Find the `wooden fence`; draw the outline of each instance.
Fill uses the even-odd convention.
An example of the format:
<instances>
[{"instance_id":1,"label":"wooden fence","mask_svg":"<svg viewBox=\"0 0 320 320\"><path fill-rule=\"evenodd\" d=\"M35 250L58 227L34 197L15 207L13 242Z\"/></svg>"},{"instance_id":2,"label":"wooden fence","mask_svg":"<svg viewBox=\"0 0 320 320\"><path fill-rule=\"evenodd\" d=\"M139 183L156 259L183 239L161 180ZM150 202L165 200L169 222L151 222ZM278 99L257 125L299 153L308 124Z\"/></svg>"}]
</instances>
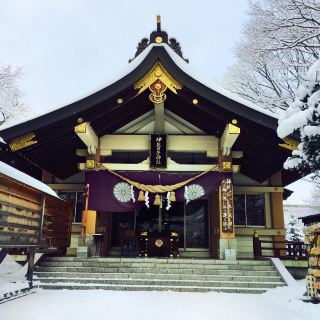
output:
<instances>
[{"instance_id":1,"label":"wooden fence","mask_svg":"<svg viewBox=\"0 0 320 320\"><path fill-rule=\"evenodd\" d=\"M260 240L258 236L254 234L253 241L253 250L255 259L259 259L265 257L276 257L285 260L308 260L308 255L307 248L304 242L282 241L276 241Z\"/></svg>"}]
</instances>

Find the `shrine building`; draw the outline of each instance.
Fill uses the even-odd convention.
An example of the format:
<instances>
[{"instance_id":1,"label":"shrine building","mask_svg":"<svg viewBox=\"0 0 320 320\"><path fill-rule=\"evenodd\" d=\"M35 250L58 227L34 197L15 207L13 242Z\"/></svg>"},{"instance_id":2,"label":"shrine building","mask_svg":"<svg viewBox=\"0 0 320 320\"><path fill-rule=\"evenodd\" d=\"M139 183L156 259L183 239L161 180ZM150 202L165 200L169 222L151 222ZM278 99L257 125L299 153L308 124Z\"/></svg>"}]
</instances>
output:
<instances>
[{"instance_id":1,"label":"shrine building","mask_svg":"<svg viewBox=\"0 0 320 320\"><path fill-rule=\"evenodd\" d=\"M190 67L193 61L185 58L179 42L161 29L161 21L157 17L157 29L138 44L137 50L125 73L104 88L78 101L35 118L1 130L0 135L7 144L1 144L0 160L42 181L55 190L59 197L72 203L74 207L71 242L66 254L73 255L77 254L78 240L81 234L92 235L97 243L95 256L172 256L225 259L230 255L239 259L253 257L253 236L255 231L264 240L284 240L285 233L283 209L283 199L291 193L284 187L299 178L298 174L283 169L283 163L297 144L295 137L288 137L283 141L277 135L278 120L271 113L212 83L202 80ZM134 248L123 245L131 242Z\"/></svg>"}]
</instances>

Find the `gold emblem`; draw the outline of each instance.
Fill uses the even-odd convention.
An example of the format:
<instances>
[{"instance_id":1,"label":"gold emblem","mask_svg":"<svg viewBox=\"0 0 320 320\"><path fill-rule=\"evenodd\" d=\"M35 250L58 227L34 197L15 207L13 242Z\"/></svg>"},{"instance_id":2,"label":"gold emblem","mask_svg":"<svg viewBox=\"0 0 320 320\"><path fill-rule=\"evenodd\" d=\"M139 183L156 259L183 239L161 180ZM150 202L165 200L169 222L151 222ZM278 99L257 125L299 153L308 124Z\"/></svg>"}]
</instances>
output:
<instances>
[{"instance_id":1,"label":"gold emblem","mask_svg":"<svg viewBox=\"0 0 320 320\"><path fill-rule=\"evenodd\" d=\"M75 127L74 129L75 133L85 133L86 131L86 122L84 122L76 126Z\"/></svg>"},{"instance_id":2,"label":"gold emblem","mask_svg":"<svg viewBox=\"0 0 320 320\"><path fill-rule=\"evenodd\" d=\"M231 171L232 167L232 166L231 162L225 161L227 162L222 162L222 170L225 171Z\"/></svg>"},{"instance_id":3,"label":"gold emblem","mask_svg":"<svg viewBox=\"0 0 320 320\"><path fill-rule=\"evenodd\" d=\"M240 128L233 124L229 123L228 126L228 130L230 134L240 134L240 130L241 132Z\"/></svg>"},{"instance_id":4,"label":"gold emblem","mask_svg":"<svg viewBox=\"0 0 320 320\"><path fill-rule=\"evenodd\" d=\"M140 94L144 91L149 88L152 93L150 94L149 99L154 103L159 104L165 101L166 97L167 96L163 93L168 89L177 94L177 90L182 89L182 85L171 76L162 65L160 62L157 62L146 75L137 82L134 86L135 89L139 89L138 94Z\"/></svg>"},{"instance_id":5,"label":"gold emblem","mask_svg":"<svg viewBox=\"0 0 320 320\"><path fill-rule=\"evenodd\" d=\"M163 40L161 36L157 36L155 39L155 41L158 45L159 44L163 42Z\"/></svg>"},{"instance_id":6,"label":"gold emblem","mask_svg":"<svg viewBox=\"0 0 320 320\"><path fill-rule=\"evenodd\" d=\"M161 248L162 247L164 243L163 244L163 240L159 239L158 238L155 242L155 246L159 248Z\"/></svg>"},{"instance_id":7,"label":"gold emblem","mask_svg":"<svg viewBox=\"0 0 320 320\"><path fill-rule=\"evenodd\" d=\"M29 133L14 139L9 143L10 148L12 151L16 151L20 150L37 143L37 141L32 139L35 137L35 133L34 132L30 132L32 133Z\"/></svg>"},{"instance_id":8,"label":"gold emblem","mask_svg":"<svg viewBox=\"0 0 320 320\"><path fill-rule=\"evenodd\" d=\"M86 162L86 168L89 169L94 169L96 167L96 163L95 160L87 159Z\"/></svg>"}]
</instances>

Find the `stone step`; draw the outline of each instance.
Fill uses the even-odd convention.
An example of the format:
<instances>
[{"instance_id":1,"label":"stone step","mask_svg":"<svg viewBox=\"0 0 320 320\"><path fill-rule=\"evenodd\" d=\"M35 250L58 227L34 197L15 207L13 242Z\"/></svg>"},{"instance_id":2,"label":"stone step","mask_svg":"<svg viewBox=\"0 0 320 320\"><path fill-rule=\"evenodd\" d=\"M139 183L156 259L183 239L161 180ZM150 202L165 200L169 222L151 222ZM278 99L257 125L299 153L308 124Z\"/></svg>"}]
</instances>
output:
<instances>
[{"instance_id":1,"label":"stone step","mask_svg":"<svg viewBox=\"0 0 320 320\"><path fill-rule=\"evenodd\" d=\"M85 273L63 272L35 272L35 276L42 279L45 278L84 278L88 279L92 278L97 279L146 279L173 280L190 280L211 281L215 281L219 280L224 281L249 282L281 282L282 280L280 276L251 276L231 275L227 274L223 275L207 275L185 274L162 274L128 273Z\"/></svg>"},{"instance_id":2,"label":"stone step","mask_svg":"<svg viewBox=\"0 0 320 320\"><path fill-rule=\"evenodd\" d=\"M189 269L196 270L194 269L223 270L242 270L265 271L272 271L274 266L268 265L252 265L220 264L187 264L183 263L175 264L159 264L155 262L144 263L126 262L113 263L101 261L92 261L88 261L78 262L79 261L67 262L57 262L53 261L47 262L45 261L39 264L42 267L96 267L129 269L131 268L140 269L158 268L163 269Z\"/></svg>"},{"instance_id":3,"label":"stone step","mask_svg":"<svg viewBox=\"0 0 320 320\"><path fill-rule=\"evenodd\" d=\"M179 268L132 268L125 268L121 267L117 268L99 267L78 267L72 266L68 267L54 266L38 266L34 269L38 272L74 272L81 273L79 272L91 273L151 273L155 274L159 273L164 274L189 274L212 275L226 274L233 275L239 275L272 276L276 276L277 272L273 268L272 266L266 270L256 270L255 267L249 269L225 269L221 268L213 269L201 269Z\"/></svg>"},{"instance_id":4,"label":"stone step","mask_svg":"<svg viewBox=\"0 0 320 320\"><path fill-rule=\"evenodd\" d=\"M178 286L155 286L147 285L149 286L133 285L99 285L71 283L65 284L41 284L40 282L39 286L40 288L52 290L56 289L59 290L63 289L76 290L96 290L100 289L104 290L131 291L167 291L190 292L211 292L209 291L218 292L239 293L254 294L265 293L267 289L255 288L221 287L207 287L185 286L180 287Z\"/></svg>"},{"instance_id":5,"label":"stone step","mask_svg":"<svg viewBox=\"0 0 320 320\"><path fill-rule=\"evenodd\" d=\"M38 278L38 280L42 285L50 283L51 284L60 284L73 282L78 284L107 285L119 285L154 286L164 286L195 287L223 287L227 288L231 287L244 288L265 288L269 289L284 285L280 282L266 282L262 283L258 282L246 282L224 281L208 281L186 280L162 280L156 279L152 280L140 279L103 279L81 278Z\"/></svg>"},{"instance_id":6,"label":"stone step","mask_svg":"<svg viewBox=\"0 0 320 320\"><path fill-rule=\"evenodd\" d=\"M83 258L71 257L62 257L46 257L45 262L86 262L90 261L95 262L121 263L146 263L169 264L193 264L210 265L214 264L223 265L265 265L270 266L271 264L269 260L227 260L205 259L187 259L151 258L126 258L92 257L87 259Z\"/></svg>"}]
</instances>

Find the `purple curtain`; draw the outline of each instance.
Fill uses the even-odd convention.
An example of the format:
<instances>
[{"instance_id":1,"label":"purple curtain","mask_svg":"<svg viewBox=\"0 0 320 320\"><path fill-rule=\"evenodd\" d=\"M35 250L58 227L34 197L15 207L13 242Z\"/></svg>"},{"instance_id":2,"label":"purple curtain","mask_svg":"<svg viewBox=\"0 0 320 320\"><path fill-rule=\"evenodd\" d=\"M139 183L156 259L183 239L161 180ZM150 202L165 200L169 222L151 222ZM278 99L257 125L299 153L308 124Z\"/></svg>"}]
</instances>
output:
<instances>
[{"instance_id":1,"label":"purple curtain","mask_svg":"<svg viewBox=\"0 0 320 320\"><path fill-rule=\"evenodd\" d=\"M131 200L126 202L122 202L117 199L114 193L115 186L124 181L107 171L86 171L85 176L86 184L89 184L89 201L88 206L89 210L120 212L125 212L132 211L146 204L142 201L138 201L139 190L134 187L135 203ZM118 172L123 176L131 180L144 184L157 185L157 184L166 185L172 185L185 180L198 174L173 173L146 171L140 171L138 172ZM232 174L220 172L210 172L193 181L189 185L197 184L203 188L204 194L202 198L214 191L223 179L230 177L232 177ZM184 201L184 186L182 188L175 190L176 198L177 201ZM156 194L149 193L150 205L152 205ZM166 193L162 195L166 197Z\"/></svg>"}]
</instances>

